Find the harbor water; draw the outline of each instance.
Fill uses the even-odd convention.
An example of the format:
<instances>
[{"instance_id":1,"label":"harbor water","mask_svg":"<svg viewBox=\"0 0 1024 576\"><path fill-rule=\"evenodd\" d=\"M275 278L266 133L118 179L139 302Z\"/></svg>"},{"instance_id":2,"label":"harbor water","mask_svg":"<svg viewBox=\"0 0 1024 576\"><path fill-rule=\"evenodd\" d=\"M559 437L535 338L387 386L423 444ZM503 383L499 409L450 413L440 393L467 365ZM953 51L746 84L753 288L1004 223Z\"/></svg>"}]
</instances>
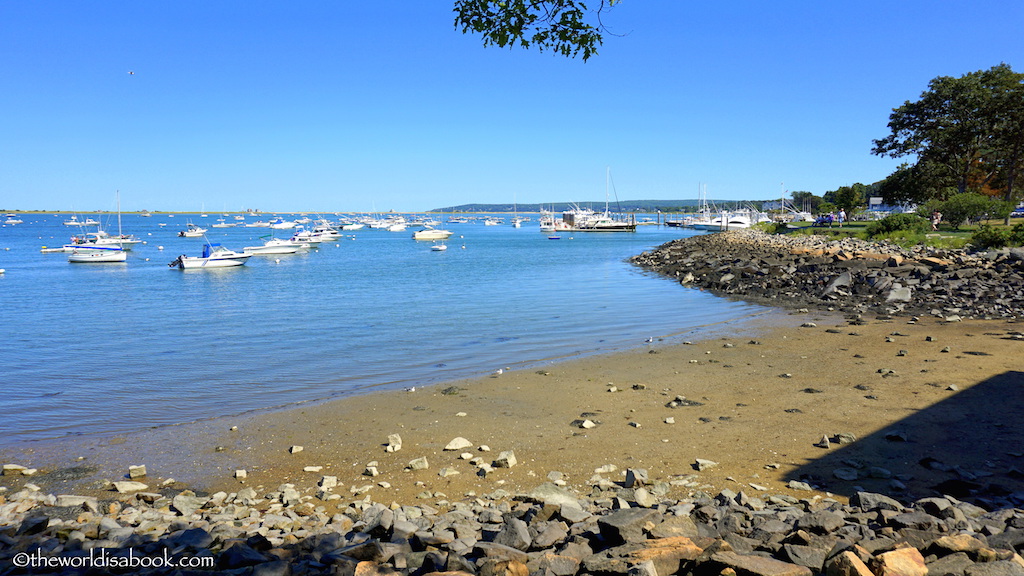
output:
<instances>
[{"instance_id":1,"label":"harbor water","mask_svg":"<svg viewBox=\"0 0 1024 576\"><path fill-rule=\"evenodd\" d=\"M166 265L180 254L199 256L204 239L176 237L190 219L208 229L207 238L234 250L258 244L269 228L208 228L216 219L191 215L123 215L123 230L142 239L123 264L70 264L65 253L41 254L42 246L59 246L81 231L62 225L68 215L24 214L24 223L0 227L0 316L4 390L0 410L0 435L6 445L69 435L119 433L392 388L422 386L509 369L526 369L561 359L649 345L646 340L670 341L761 312L764 308L715 297L644 272L626 262L629 257L691 232L677 228L641 225L635 233L561 233L556 241L538 230L536 215L521 228L472 222L442 225L453 232L446 251L432 251L430 242L414 241L411 229L402 233L364 228L303 254L253 257L241 268L179 271ZM104 228L116 232L116 216ZM291 231L274 231L277 237L287 237Z\"/></svg>"}]
</instances>

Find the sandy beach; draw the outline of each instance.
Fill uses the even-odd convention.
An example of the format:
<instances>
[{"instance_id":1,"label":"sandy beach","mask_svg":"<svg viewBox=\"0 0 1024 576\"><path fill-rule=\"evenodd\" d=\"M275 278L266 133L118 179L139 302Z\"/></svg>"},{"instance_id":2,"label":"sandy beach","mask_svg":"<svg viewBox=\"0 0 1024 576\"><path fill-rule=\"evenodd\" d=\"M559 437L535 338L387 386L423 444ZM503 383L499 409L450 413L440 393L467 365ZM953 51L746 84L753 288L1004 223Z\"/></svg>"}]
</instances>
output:
<instances>
[{"instance_id":1,"label":"sandy beach","mask_svg":"<svg viewBox=\"0 0 1024 576\"><path fill-rule=\"evenodd\" d=\"M268 491L288 482L310 497L322 475L338 476L340 500L315 503L330 507L368 497L382 503L431 504L463 500L502 489L514 494L532 489L558 472L569 488L586 495L595 483L595 471L605 466L604 479L620 482L626 469L646 469L652 482L668 482L673 497L725 489L805 497L830 495L844 501L857 487L911 499L936 494L1009 494L1022 491L1024 425L1018 415L1024 406L1020 324L1002 320L948 322L935 318L844 318L835 312L780 312L746 322L706 340L671 344L657 340L638 349L406 391L386 392L110 437L81 437L1 449L0 460L39 469L34 476L0 476L0 485L13 490L30 481L50 493L90 494L116 499L109 482L122 479L131 465L146 464L150 489L235 492L245 486ZM490 465L504 451L513 451L517 464L483 474L470 457ZM448 452L444 447L459 436L472 446ZM401 435L401 450L386 451L390 434ZM408 471L410 461L423 457L428 468ZM698 472L696 459L712 460L718 464ZM235 479L235 470L246 470L246 479ZM807 493L794 479L816 488ZM379 475L364 474L372 464Z\"/></svg>"}]
</instances>

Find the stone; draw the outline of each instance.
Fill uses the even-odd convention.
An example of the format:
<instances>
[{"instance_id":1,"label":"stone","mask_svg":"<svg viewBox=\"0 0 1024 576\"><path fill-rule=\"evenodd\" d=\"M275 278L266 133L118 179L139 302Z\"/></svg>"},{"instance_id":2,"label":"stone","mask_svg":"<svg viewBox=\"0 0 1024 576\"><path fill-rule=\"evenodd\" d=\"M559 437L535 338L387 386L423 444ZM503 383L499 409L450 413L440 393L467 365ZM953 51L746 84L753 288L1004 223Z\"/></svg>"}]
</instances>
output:
<instances>
[{"instance_id":1,"label":"stone","mask_svg":"<svg viewBox=\"0 0 1024 576\"><path fill-rule=\"evenodd\" d=\"M129 466L128 471L128 478L133 480L138 478L145 477L147 474L146 465L138 465L136 466Z\"/></svg>"},{"instance_id":2,"label":"stone","mask_svg":"<svg viewBox=\"0 0 1024 576\"><path fill-rule=\"evenodd\" d=\"M492 464L496 468L511 468L517 464L517 460L513 451L501 451Z\"/></svg>"},{"instance_id":3,"label":"stone","mask_svg":"<svg viewBox=\"0 0 1024 576\"><path fill-rule=\"evenodd\" d=\"M850 551L844 551L831 559L827 564L825 568L825 572L826 576L875 576L868 567L857 555Z\"/></svg>"},{"instance_id":4,"label":"stone","mask_svg":"<svg viewBox=\"0 0 1024 576\"><path fill-rule=\"evenodd\" d=\"M132 481L117 481L112 483L115 490L120 493L136 492L146 490L148 489L148 485L140 482Z\"/></svg>"},{"instance_id":5,"label":"stone","mask_svg":"<svg viewBox=\"0 0 1024 576\"><path fill-rule=\"evenodd\" d=\"M420 457L410 461L407 465L407 469L412 470L423 470L428 468L428 462L426 457Z\"/></svg>"},{"instance_id":6,"label":"stone","mask_svg":"<svg viewBox=\"0 0 1024 576\"><path fill-rule=\"evenodd\" d=\"M390 434L387 438L386 451L390 453L399 451L402 446L402 437L398 434Z\"/></svg>"},{"instance_id":7,"label":"stone","mask_svg":"<svg viewBox=\"0 0 1024 576\"><path fill-rule=\"evenodd\" d=\"M625 485L626 488L632 488L638 486L643 486L647 484L648 480L648 471L645 469L637 469L629 468L626 470Z\"/></svg>"},{"instance_id":8,"label":"stone","mask_svg":"<svg viewBox=\"0 0 1024 576\"><path fill-rule=\"evenodd\" d=\"M873 572L878 576L927 576L928 570L923 557L916 548L906 547L879 554L875 556L874 568Z\"/></svg>"},{"instance_id":9,"label":"stone","mask_svg":"<svg viewBox=\"0 0 1024 576\"><path fill-rule=\"evenodd\" d=\"M718 465L718 463L714 461L706 459L697 458L694 465L694 469L698 471L704 471L714 467Z\"/></svg>"},{"instance_id":10,"label":"stone","mask_svg":"<svg viewBox=\"0 0 1024 576\"><path fill-rule=\"evenodd\" d=\"M473 446L473 443L466 439L462 437L456 437L449 442L443 449L445 451L455 451L465 449Z\"/></svg>"},{"instance_id":11,"label":"stone","mask_svg":"<svg viewBox=\"0 0 1024 576\"><path fill-rule=\"evenodd\" d=\"M733 552L725 551L716 553L711 556L711 562L734 570L736 574L743 574L755 576L812 576L811 570L804 566L797 565L766 557L749 555L743 555Z\"/></svg>"},{"instance_id":12,"label":"stone","mask_svg":"<svg viewBox=\"0 0 1024 576\"><path fill-rule=\"evenodd\" d=\"M237 469L234 473L234 477L237 479L246 479L247 477L247 471L244 469Z\"/></svg>"},{"instance_id":13,"label":"stone","mask_svg":"<svg viewBox=\"0 0 1024 576\"><path fill-rule=\"evenodd\" d=\"M636 508L629 508L616 511L598 518L598 527L602 536L609 542L613 544L640 541L645 539L644 531L653 527L659 515L656 510Z\"/></svg>"},{"instance_id":14,"label":"stone","mask_svg":"<svg viewBox=\"0 0 1024 576\"><path fill-rule=\"evenodd\" d=\"M303 446L298 445L294 445L289 448L289 453L293 454L298 453L303 451Z\"/></svg>"},{"instance_id":15,"label":"stone","mask_svg":"<svg viewBox=\"0 0 1024 576\"><path fill-rule=\"evenodd\" d=\"M186 490L173 497L172 501L173 506L183 517L188 518L207 503L208 498L200 497L190 490Z\"/></svg>"}]
</instances>

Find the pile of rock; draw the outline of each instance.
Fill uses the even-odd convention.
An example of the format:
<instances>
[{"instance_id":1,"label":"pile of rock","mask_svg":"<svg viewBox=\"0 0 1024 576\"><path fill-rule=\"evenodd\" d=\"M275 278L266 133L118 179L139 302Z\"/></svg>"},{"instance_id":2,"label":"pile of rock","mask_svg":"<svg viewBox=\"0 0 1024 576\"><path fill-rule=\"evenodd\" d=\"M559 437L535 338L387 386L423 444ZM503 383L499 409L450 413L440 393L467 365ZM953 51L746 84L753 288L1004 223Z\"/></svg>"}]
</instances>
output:
<instances>
[{"instance_id":1,"label":"pile of rock","mask_svg":"<svg viewBox=\"0 0 1024 576\"><path fill-rule=\"evenodd\" d=\"M950 497L925 498L908 506L881 494L857 492L848 505L826 498L758 497L726 490L713 497L700 494L686 500L637 498L665 492L656 485L643 485L647 472L637 469L622 483L596 482L584 497L549 483L517 497L500 491L481 497L417 506L384 505L365 499L352 502L331 516L287 485L259 496L253 488L204 496L187 491L176 494L141 493L108 502L89 497L44 495L28 486L0 503L0 573L17 573L11 566L23 566L27 555L68 558L84 557L100 549L108 559L132 556L186 560L205 569L153 568L147 573L205 574L214 569L240 574L343 574L350 575L459 573L483 576L661 575L860 576L987 576L1024 574L1024 512L1012 508L991 512Z\"/></svg>"},{"instance_id":2,"label":"pile of rock","mask_svg":"<svg viewBox=\"0 0 1024 576\"><path fill-rule=\"evenodd\" d=\"M1024 310L1024 249L1017 248L975 253L959 250L942 250L922 247L907 249L888 243L873 243L851 238L833 241L815 235L772 235L752 230L738 230L675 240L632 258L631 263L676 279L683 284L758 302L797 307L828 307L854 313L862 312L928 314L944 317L1010 318L1020 316Z\"/></svg>"}]
</instances>

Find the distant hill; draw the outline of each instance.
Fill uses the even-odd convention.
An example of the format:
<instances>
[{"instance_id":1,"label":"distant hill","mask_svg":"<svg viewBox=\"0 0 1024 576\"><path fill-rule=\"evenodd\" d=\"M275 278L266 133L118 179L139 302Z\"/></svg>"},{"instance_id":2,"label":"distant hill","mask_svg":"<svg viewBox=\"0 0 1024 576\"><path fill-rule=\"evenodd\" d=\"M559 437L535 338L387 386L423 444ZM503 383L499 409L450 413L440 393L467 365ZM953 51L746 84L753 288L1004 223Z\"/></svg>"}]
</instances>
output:
<instances>
[{"instance_id":1,"label":"distant hill","mask_svg":"<svg viewBox=\"0 0 1024 576\"><path fill-rule=\"evenodd\" d=\"M432 209L431 212L445 212L482 213L494 212L501 213L506 212L510 213L516 210L520 212L539 212L541 208L555 212L570 210L573 203L583 207L589 207L595 210L603 210L605 205L604 201L574 203L561 202L538 204L468 204ZM659 211L664 212L692 212L699 206L699 202L696 198L685 200L628 200L615 203L609 203L609 209L614 212L631 212L654 213ZM729 208L739 205L743 206L752 205L759 209L763 201L744 201L708 200L708 203L721 208Z\"/></svg>"}]
</instances>

